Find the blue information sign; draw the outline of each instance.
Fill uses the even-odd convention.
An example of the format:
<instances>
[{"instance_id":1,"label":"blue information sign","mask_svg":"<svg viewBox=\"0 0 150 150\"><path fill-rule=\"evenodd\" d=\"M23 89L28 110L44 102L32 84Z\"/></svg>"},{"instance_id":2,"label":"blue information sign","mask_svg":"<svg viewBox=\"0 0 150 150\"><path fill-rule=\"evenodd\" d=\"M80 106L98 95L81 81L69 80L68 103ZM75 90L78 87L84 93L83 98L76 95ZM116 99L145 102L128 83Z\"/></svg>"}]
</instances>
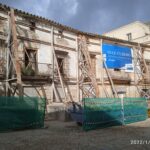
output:
<instances>
[{"instance_id":1,"label":"blue information sign","mask_svg":"<svg viewBox=\"0 0 150 150\"><path fill-rule=\"evenodd\" d=\"M131 48L123 46L115 45L108 44L104 43L102 46L102 49L103 57L105 61L105 63L108 69L109 68L114 69L114 68L118 69L133 70L132 57Z\"/></svg>"}]
</instances>

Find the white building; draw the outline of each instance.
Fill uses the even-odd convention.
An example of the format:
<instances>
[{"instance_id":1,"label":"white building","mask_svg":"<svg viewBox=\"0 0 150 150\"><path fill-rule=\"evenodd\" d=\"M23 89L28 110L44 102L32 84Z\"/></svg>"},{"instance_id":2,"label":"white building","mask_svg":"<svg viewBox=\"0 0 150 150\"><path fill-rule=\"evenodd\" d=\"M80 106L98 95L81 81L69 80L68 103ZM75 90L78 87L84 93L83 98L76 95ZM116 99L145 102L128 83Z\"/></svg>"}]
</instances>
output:
<instances>
[{"instance_id":1,"label":"white building","mask_svg":"<svg viewBox=\"0 0 150 150\"><path fill-rule=\"evenodd\" d=\"M120 27L105 33L103 35L115 38L117 38L125 40L137 42L146 44L150 44L150 23L144 23L140 21L137 21Z\"/></svg>"}]
</instances>

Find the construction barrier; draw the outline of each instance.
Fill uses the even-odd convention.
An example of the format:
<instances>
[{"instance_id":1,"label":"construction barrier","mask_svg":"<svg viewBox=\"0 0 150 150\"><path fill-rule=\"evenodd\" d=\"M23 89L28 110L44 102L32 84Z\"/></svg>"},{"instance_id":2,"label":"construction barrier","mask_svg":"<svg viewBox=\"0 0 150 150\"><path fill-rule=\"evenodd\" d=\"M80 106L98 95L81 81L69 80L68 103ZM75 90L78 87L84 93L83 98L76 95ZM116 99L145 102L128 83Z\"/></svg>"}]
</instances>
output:
<instances>
[{"instance_id":1,"label":"construction barrier","mask_svg":"<svg viewBox=\"0 0 150 150\"><path fill-rule=\"evenodd\" d=\"M124 99L118 98L84 98L83 101L83 129L86 130L90 130L94 129L107 127L112 126L121 125L135 122L140 121L147 119L147 102L145 98L122 98Z\"/></svg>"},{"instance_id":2,"label":"construction barrier","mask_svg":"<svg viewBox=\"0 0 150 150\"><path fill-rule=\"evenodd\" d=\"M45 112L46 102L45 98L31 97L0 97L0 129L1 133L3 131L17 130L30 128L34 129L35 128L40 128L44 126L44 122Z\"/></svg>"},{"instance_id":3,"label":"construction barrier","mask_svg":"<svg viewBox=\"0 0 150 150\"><path fill-rule=\"evenodd\" d=\"M124 104L123 102L124 110L124 124L127 124L135 122L142 121L148 118L148 114L147 113L148 107L147 102L145 98L124 98L123 100Z\"/></svg>"}]
</instances>

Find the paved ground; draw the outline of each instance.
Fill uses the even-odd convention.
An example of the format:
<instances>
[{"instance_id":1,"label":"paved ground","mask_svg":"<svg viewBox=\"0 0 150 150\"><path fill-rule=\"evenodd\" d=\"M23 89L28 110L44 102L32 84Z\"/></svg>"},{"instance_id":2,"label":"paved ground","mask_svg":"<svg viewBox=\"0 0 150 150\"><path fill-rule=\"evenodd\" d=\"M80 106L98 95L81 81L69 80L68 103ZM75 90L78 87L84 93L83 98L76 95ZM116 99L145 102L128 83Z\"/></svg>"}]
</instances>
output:
<instances>
[{"instance_id":1,"label":"paved ground","mask_svg":"<svg viewBox=\"0 0 150 150\"><path fill-rule=\"evenodd\" d=\"M148 144L131 144L132 140L144 140L138 142L150 142L150 119L147 120L142 122L131 124L127 126L113 127L86 132L82 131L82 128L77 126L75 123L71 122L49 121L45 123L48 125L48 129L43 129L29 130L13 132L5 133L0 133L0 150L149 150L150 148L150 143ZM137 142L139 141L134 141Z\"/></svg>"}]
</instances>

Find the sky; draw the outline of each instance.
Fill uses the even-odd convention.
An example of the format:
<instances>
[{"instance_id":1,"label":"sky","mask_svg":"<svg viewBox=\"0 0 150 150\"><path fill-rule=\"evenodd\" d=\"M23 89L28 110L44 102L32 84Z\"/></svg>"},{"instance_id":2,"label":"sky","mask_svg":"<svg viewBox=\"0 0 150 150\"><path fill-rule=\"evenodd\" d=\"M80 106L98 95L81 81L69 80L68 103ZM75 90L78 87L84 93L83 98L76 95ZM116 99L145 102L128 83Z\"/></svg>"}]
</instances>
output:
<instances>
[{"instance_id":1,"label":"sky","mask_svg":"<svg viewBox=\"0 0 150 150\"><path fill-rule=\"evenodd\" d=\"M0 0L0 3L5 4L12 7L29 12L33 14L41 16L55 21L68 26L87 32L102 34L111 30L127 24L136 21L150 22L150 0Z\"/></svg>"}]
</instances>

